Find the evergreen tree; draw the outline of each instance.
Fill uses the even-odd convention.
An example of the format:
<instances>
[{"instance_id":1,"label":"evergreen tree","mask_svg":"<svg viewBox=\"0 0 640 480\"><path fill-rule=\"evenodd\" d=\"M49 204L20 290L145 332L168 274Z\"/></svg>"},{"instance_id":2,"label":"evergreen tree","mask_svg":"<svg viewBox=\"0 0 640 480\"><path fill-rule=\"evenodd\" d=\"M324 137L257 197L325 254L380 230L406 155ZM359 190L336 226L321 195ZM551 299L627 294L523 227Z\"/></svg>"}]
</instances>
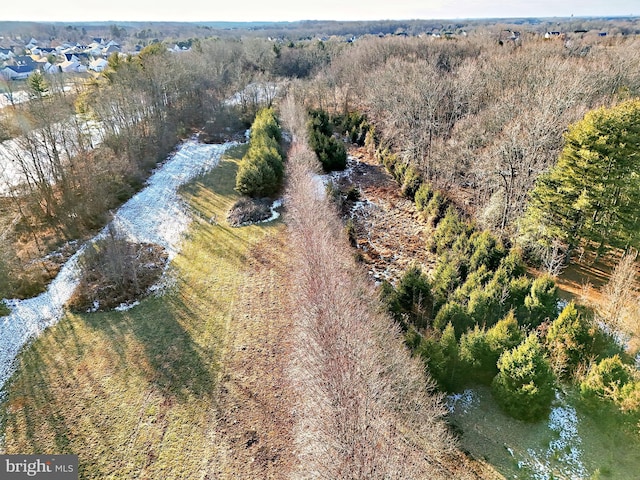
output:
<instances>
[{"instance_id":1,"label":"evergreen tree","mask_svg":"<svg viewBox=\"0 0 640 480\"><path fill-rule=\"evenodd\" d=\"M640 201L640 100L629 100L611 108L600 108L587 113L583 119L571 126L565 136L565 146L555 167L539 178L532 192L524 226L540 241L549 243L555 239L563 241L568 247L569 253L581 238L599 244L598 253L602 252L606 245L617 247L640 246L640 215L637 208Z\"/></svg>"},{"instance_id":2,"label":"evergreen tree","mask_svg":"<svg viewBox=\"0 0 640 480\"><path fill-rule=\"evenodd\" d=\"M450 323L443 332L439 342L439 347L442 357L442 362L438 368L438 374L437 381L446 391L455 391L459 386L461 378L459 378L460 370L460 366L459 349L453 326Z\"/></svg>"},{"instance_id":3,"label":"evergreen tree","mask_svg":"<svg viewBox=\"0 0 640 480\"><path fill-rule=\"evenodd\" d=\"M555 377L536 334L532 332L520 345L511 350L504 352L500 357L497 364L499 372L494 379L492 387L496 400L505 411L516 418L528 421L534 421L543 417L549 409L555 394Z\"/></svg>"},{"instance_id":4,"label":"evergreen tree","mask_svg":"<svg viewBox=\"0 0 640 480\"><path fill-rule=\"evenodd\" d=\"M449 301L440 309L435 317L433 324L434 328L443 331L448 325L452 325L458 338L470 328L474 323L472 318L467 313L464 307L458 303L453 301Z\"/></svg>"},{"instance_id":5,"label":"evergreen tree","mask_svg":"<svg viewBox=\"0 0 640 480\"><path fill-rule=\"evenodd\" d=\"M557 288L555 281L549 276L545 275L537 278L533 281L529 295L525 299L525 306L528 311L528 318L526 322L529 326L535 327L539 325L544 321L554 319L557 314L557 305L558 301Z\"/></svg>"},{"instance_id":6,"label":"evergreen tree","mask_svg":"<svg viewBox=\"0 0 640 480\"><path fill-rule=\"evenodd\" d=\"M608 357L593 365L580 385L581 389L581 394L588 399L592 399L596 397L609 399L615 401L618 394L621 388L633 379L630 368L623 363L619 355L615 355L612 357Z\"/></svg>"},{"instance_id":7,"label":"evergreen tree","mask_svg":"<svg viewBox=\"0 0 640 480\"><path fill-rule=\"evenodd\" d=\"M590 325L581 315L573 302L570 302L562 311L558 317L550 326L546 336L546 346L550 353L551 364L556 372L560 375L568 376L572 374L577 366L584 360L591 344Z\"/></svg>"},{"instance_id":8,"label":"evergreen tree","mask_svg":"<svg viewBox=\"0 0 640 480\"><path fill-rule=\"evenodd\" d=\"M391 311L399 321L406 319L418 328L423 328L427 326L432 317L433 307L433 298L430 285L428 279L419 267L414 265L405 272L399 281L394 293L391 298L390 307Z\"/></svg>"}]
</instances>

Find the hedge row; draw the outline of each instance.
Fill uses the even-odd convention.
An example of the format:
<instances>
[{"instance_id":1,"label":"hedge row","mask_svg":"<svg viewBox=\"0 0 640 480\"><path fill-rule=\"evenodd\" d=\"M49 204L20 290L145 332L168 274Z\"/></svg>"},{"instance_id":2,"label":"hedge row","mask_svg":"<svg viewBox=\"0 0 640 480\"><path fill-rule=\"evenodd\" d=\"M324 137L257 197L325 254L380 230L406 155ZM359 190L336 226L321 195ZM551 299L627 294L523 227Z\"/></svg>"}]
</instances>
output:
<instances>
[{"instance_id":1,"label":"hedge row","mask_svg":"<svg viewBox=\"0 0 640 480\"><path fill-rule=\"evenodd\" d=\"M272 196L281 188L284 176L283 154L280 144L283 136L274 111L270 108L264 108L258 112L251 128L249 147L239 166L236 178L236 191L251 197L263 197Z\"/></svg>"}]
</instances>

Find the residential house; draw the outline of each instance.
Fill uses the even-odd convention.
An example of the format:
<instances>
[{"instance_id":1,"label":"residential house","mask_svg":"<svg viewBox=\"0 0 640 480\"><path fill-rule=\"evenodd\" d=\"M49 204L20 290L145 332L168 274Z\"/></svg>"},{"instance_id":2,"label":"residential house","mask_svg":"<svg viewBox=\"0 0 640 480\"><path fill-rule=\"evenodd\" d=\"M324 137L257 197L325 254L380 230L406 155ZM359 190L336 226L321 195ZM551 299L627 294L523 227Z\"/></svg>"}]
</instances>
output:
<instances>
[{"instance_id":1,"label":"residential house","mask_svg":"<svg viewBox=\"0 0 640 480\"><path fill-rule=\"evenodd\" d=\"M0 75L9 80L19 80L28 78L36 69L31 65L13 65L11 66L7 66L0 71Z\"/></svg>"},{"instance_id":2,"label":"residential house","mask_svg":"<svg viewBox=\"0 0 640 480\"><path fill-rule=\"evenodd\" d=\"M8 48L0 48L0 61L6 61L11 59L15 57L15 54L14 54L12 49Z\"/></svg>"},{"instance_id":3,"label":"residential house","mask_svg":"<svg viewBox=\"0 0 640 480\"><path fill-rule=\"evenodd\" d=\"M121 50L119 46L113 45L109 45L111 46L105 47L102 51L102 55L107 56L111 55L113 53L120 53Z\"/></svg>"},{"instance_id":4,"label":"residential house","mask_svg":"<svg viewBox=\"0 0 640 480\"><path fill-rule=\"evenodd\" d=\"M79 70L81 66L80 62L76 60L66 60L58 65L61 71L65 73L74 72L78 72L81 70Z\"/></svg>"},{"instance_id":5,"label":"residential house","mask_svg":"<svg viewBox=\"0 0 640 480\"><path fill-rule=\"evenodd\" d=\"M97 72L101 72L107 68L108 66L108 61L103 58L99 58L94 60L89 64L88 69Z\"/></svg>"},{"instance_id":6,"label":"residential house","mask_svg":"<svg viewBox=\"0 0 640 480\"><path fill-rule=\"evenodd\" d=\"M25 45L25 49L30 50L31 50L37 47L38 43L37 39L31 38L31 40Z\"/></svg>"},{"instance_id":7,"label":"residential house","mask_svg":"<svg viewBox=\"0 0 640 480\"><path fill-rule=\"evenodd\" d=\"M36 66L36 61L29 55L20 55L14 57L13 62L18 66L31 66L35 68L37 65Z\"/></svg>"}]
</instances>

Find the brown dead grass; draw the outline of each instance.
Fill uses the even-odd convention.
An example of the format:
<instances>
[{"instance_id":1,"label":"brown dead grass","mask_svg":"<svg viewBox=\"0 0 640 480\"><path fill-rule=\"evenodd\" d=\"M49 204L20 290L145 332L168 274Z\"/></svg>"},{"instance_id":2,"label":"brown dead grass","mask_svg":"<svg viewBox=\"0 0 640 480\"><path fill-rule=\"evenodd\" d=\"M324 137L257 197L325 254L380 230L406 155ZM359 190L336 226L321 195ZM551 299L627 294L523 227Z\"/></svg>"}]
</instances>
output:
<instances>
[{"instance_id":1,"label":"brown dead grass","mask_svg":"<svg viewBox=\"0 0 640 480\"><path fill-rule=\"evenodd\" d=\"M357 161L349 178L339 187L343 190L354 184L360 189L361 199L368 202L364 209L358 210L352 219L355 227L355 239L360 256L374 280L385 280L395 282L410 265L417 261L427 273L434 268L436 257L425 248L425 240L430 226L419 216L413 201L403 196L393 177L363 148L353 148L349 152ZM346 204L347 209L352 204Z\"/></svg>"}]
</instances>

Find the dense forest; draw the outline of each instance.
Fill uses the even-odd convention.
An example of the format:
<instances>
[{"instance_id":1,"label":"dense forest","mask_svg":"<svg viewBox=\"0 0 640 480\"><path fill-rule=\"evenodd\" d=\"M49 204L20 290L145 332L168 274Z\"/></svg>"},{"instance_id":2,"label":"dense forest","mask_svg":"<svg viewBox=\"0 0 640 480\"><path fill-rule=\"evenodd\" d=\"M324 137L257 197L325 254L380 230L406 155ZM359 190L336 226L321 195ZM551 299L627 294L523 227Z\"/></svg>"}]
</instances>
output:
<instances>
[{"instance_id":1,"label":"dense forest","mask_svg":"<svg viewBox=\"0 0 640 480\"><path fill-rule=\"evenodd\" d=\"M299 418L291 435L304 466L286 471L299 478L498 478L466 459L462 465L455 425L449 424L443 398L474 388L488 388L496 405L508 416L531 426L547 418L560 396L570 398L588 417L608 412L608 421L638 442L640 382L636 359L640 327L637 251L640 247L640 60L637 19L507 20L494 21L322 22L252 25L182 24L67 25L3 24L3 43L44 33L50 44L87 40L100 32L117 40L130 51L110 54L104 71L79 74L33 73L27 80L0 80L0 92L11 99L25 91L28 99L0 109L2 196L0 200L0 298L30 298L45 290L67 259L108 224L115 210L144 188L148 178L188 137L209 143L246 142L232 180L238 226L262 208L261 220L269 217L271 201L285 194L284 272L276 273L290 290L278 298L293 323L286 359L293 366L283 377ZM317 175L350 170L355 152L372 160L395 181L399 195L410 202L431 265L418 263L375 284L366 274L367 264L355 238L356 220L347 207L361 200L362 191L331 184L318 198ZM119 239L93 249L116 260L83 268L116 268L111 279L131 275L138 286L135 264L149 263ZM603 266L604 275L573 279L583 294L567 293L565 273ZM4 430L12 428L11 410L0 416ZM111 472L87 468L87 479ZM223 220L207 213L213 229ZM4 449L12 451L10 434Z\"/></svg>"}]
</instances>

